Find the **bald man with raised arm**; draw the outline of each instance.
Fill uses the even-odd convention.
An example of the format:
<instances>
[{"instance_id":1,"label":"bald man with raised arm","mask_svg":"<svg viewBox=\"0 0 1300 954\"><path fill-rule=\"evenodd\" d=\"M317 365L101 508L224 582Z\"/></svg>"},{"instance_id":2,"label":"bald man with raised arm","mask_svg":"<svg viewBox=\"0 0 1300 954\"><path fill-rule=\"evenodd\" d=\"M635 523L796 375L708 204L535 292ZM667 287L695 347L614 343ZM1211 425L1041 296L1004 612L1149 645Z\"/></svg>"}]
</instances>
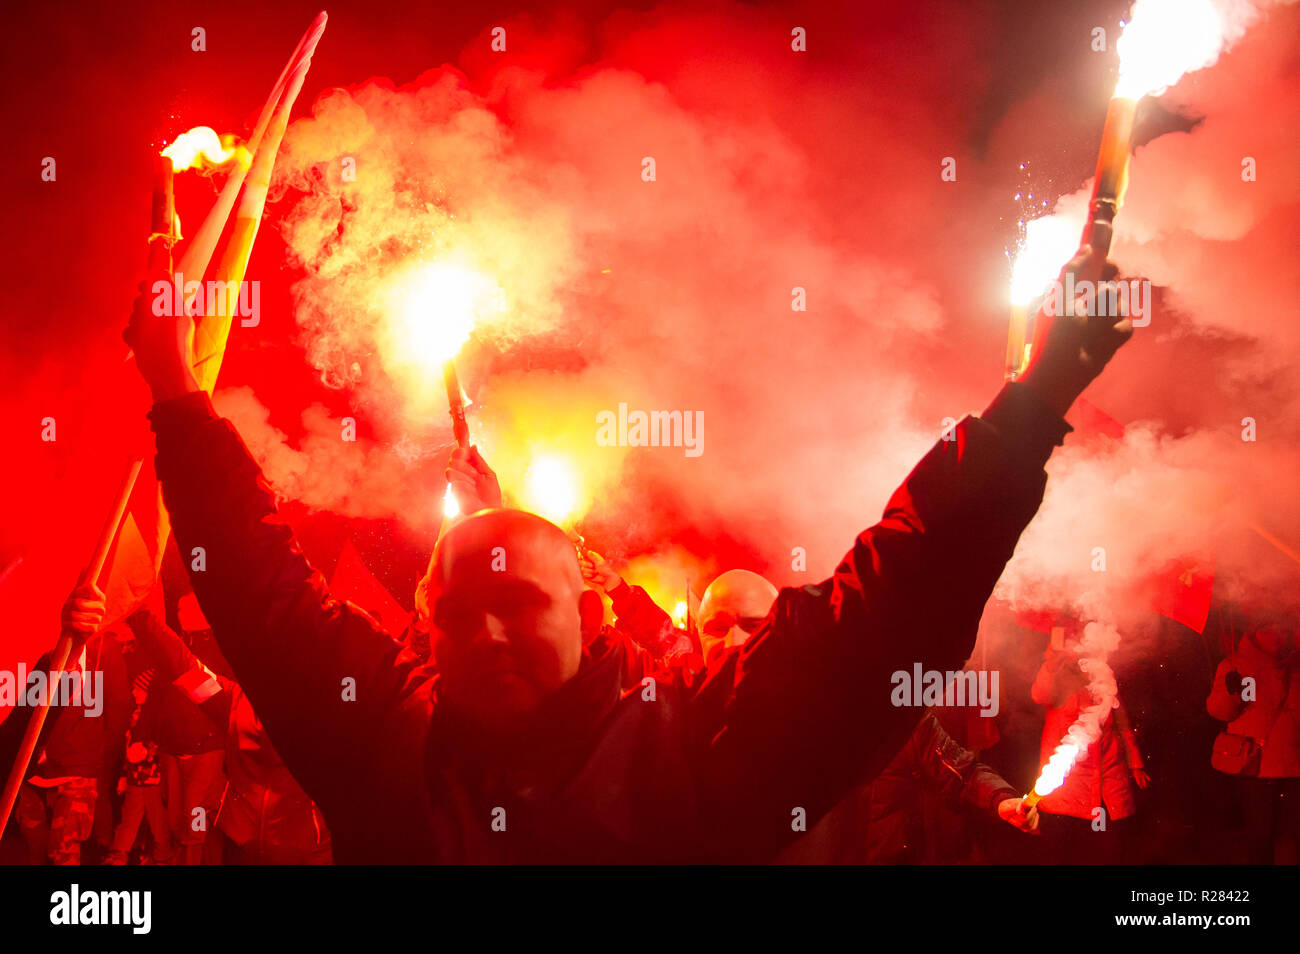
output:
<instances>
[{"instance_id":1,"label":"bald man with raised arm","mask_svg":"<svg viewBox=\"0 0 1300 954\"><path fill-rule=\"evenodd\" d=\"M578 607L582 584L575 551L559 529L532 514L491 509L466 518L439 540L427 584L438 676L416 666L369 615L333 598L277 513L273 494L239 436L195 384L189 365L189 318L154 317L146 300L137 306L127 336L154 397L157 469L182 553L204 546L207 570L191 573L193 585L223 651L287 765L325 814L340 862L617 862L769 860L818 817L889 762L916 726L924 710L892 706L890 673L902 669L960 670L972 646L983 605L1044 493L1044 463L1069 430L1063 413L1132 331L1125 320L1072 317L1055 319L1022 383L1008 384L980 417L967 417L928 453L892 497L881 521L860 534L831 578L816 586L784 590L754 636L714 660L705 678L681 686L669 676L623 694L613 654L583 660ZM1079 279L1111 278L1100 258L1082 254L1070 265Z\"/></svg>"}]
</instances>

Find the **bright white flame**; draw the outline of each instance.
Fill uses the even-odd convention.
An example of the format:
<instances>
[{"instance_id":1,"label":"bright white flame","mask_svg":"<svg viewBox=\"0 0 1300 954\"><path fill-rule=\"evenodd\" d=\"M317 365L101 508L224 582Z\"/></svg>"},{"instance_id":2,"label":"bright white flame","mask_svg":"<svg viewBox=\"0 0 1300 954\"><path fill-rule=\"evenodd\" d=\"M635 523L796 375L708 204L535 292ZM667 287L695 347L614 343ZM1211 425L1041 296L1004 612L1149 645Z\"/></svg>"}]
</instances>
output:
<instances>
[{"instance_id":1,"label":"bright white flame","mask_svg":"<svg viewBox=\"0 0 1300 954\"><path fill-rule=\"evenodd\" d=\"M1062 215L1048 215L1027 222L1025 240L1015 258L1012 269L1010 299L1012 304L1028 305L1058 276L1064 264L1070 260L1078 249L1082 225Z\"/></svg>"},{"instance_id":2,"label":"bright white flame","mask_svg":"<svg viewBox=\"0 0 1300 954\"><path fill-rule=\"evenodd\" d=\"M1213 64L1227 44L1237 39L1259 15L1253 4L1239 0L1136 0L1131 18L1116 43L1120 64L1120 76L1114 95L1134 99L1162 92L1179 81L1184 74Z\"/></svg>"},{"instance_id":3,"label":"bright white flame","mask_svg":"<svg viewBox=\"0 0 1300 954\"><path fill-rule=\"evenodd\" d=\"M431 372L439 370L444 362L454 357L470 336L478 317L499 306L500 290L490 278L470 268L450 261L410 268L397 278L388 294L387 309L390 319L389 340L402 360L418 363Z\"/></svg>"},{"instance_id":4,"label":"bright white flame","mask_svg":"<svg viewBox=\"0 0 1300 954\"><path fill-rule=\"evenodd\" d=\"M524 502L528 509L558 524L565 522L573 515L579 504L579 485L575 471L567 459L555 454L543 454L533 459L525 475Z\"/></svg>"},{"instance_id":5,"label":"bright white flame","mask_svg":"<svg viewBox=\"0 0 1300 954\"><path fill-rule=\"evenodd\" d=\"M212 166L222 165L238 155L239 161L247 165L247 151L240 147L227 148L223 146L217 133L211 127L199 126L179 135L172 143L162 150L160 154L172 160L173 171L181 171L202 163Z\"/></svg>"},{"instance_id":6,"label":"bright white flame","mask_svg":"<svg viewBox=\"0 0 1300 954\"><path fill-rule=\"evenodd\" d=\"M447 486L443 503L443 515L447 518L454 518L460 515L460 510L458 502L453 494L450 482Z\"/></svg>"},{"instance_id":7,"label":"bright white flame","mask_svg":"<svg viewBox=\"0 0 1300 954\"><path fill-rule=\"evenodd\" d=\"M1042 770L1033 788L1040 796L1046 796L1061 786L1066 776L1081 753L1079 747L1072 743L1067 742L1059 745Z\"/></svg>"}]
</instances>

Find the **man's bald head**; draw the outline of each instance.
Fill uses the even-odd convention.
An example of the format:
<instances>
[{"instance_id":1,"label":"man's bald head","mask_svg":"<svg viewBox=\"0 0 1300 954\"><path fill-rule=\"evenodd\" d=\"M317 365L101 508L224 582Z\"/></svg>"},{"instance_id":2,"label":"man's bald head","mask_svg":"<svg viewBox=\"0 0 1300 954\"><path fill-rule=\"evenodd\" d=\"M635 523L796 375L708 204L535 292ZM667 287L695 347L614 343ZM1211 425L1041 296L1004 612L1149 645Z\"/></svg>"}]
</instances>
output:
<instances>
[{"instance_id":1,"label":"man's bald head","mask_svg":"<svg viewBox=\"0 0 1300 954\"><path fill-rule=\"evenodd\" d=\"M515 510L486 510L472 515L449 530L440 541L432 558L426 598L435 631L433 649L443 680L443 697L448 703L488 725L506 726L529 712L577 673L581 657L579 599L584 588L574 547L562 530L537 515Z\"/></svg>"},{"instance_id":2,"label":"man's bald head","mask_svg":"<svg viewBox=\"0 0 1300 954\"><path fill-rule=\"evenodd\" d=\"M778 594L776 587L760 575L747 570L734 569L723 573L708 586L701 600L699 612L702 645L707 656L717 645L742 645L768 614Z\"/></svg>"}]
</instances>

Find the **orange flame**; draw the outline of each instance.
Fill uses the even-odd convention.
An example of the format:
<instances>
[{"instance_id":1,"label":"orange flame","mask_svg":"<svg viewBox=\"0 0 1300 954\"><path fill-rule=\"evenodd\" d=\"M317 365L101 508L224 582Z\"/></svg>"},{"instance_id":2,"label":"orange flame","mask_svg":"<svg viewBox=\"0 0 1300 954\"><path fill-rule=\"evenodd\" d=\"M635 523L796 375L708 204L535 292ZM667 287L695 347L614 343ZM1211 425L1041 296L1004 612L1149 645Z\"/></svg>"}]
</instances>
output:
<instances>
[{"instance_id":1,"label":"orange flame","mask_svg":"<svg viewBox=\"0 0 1300 954\"><path fill-rule=\"evenodd\" d=\"M237 142L233 136L220 137L211 127L198 126L180 135L160 153L171 160L175 173L196 167L204 171L211 171L231 163L238 163L247 169L251 159L246 148Z\"/></svg>"}]
</instances>

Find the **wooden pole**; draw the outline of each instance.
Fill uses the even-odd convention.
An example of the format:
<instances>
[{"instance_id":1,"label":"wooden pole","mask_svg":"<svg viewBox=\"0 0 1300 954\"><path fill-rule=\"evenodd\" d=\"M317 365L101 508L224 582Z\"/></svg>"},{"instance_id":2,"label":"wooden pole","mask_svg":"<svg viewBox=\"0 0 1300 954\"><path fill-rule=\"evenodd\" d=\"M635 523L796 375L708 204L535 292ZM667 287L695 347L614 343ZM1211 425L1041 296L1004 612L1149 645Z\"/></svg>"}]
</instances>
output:
<instances>
[{"instance_id":1,"label":"wooden pole","mask_svg":"<svg viewBox=\"0 0 1300 954\"><path fill-rule=\"evenodd\" d=\"M0 834L5 829L42 730L46 722L58 679L65 669L80 641L81 634L65 628L61 633L51 659L46 697L41 706L36 709L26 727L17 756L9 774L0 802ZM97 583L122 523L133 488L143 462L138 460L130 463L120 483L112 509L102 528L89 564L81 575L79 586Z\"/></svg>"}]
</instances>

